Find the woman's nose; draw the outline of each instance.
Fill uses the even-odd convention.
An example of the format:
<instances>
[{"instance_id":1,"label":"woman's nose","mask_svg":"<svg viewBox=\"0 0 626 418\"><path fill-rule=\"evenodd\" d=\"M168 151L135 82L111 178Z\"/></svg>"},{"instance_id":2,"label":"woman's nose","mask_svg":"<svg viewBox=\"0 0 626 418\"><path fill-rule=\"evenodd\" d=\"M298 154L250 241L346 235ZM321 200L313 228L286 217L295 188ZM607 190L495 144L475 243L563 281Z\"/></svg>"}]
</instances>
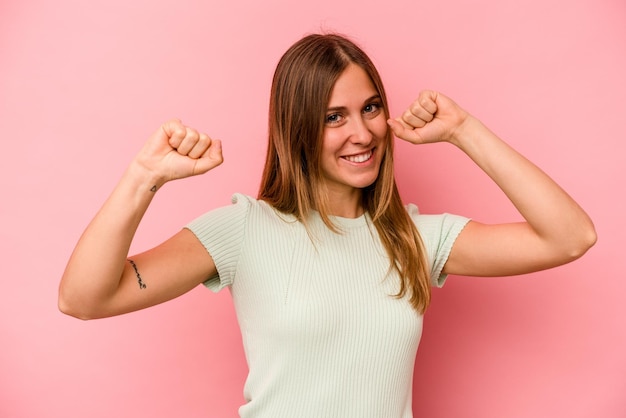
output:
<instances>
[{"instance_id":1,"label":"woman's nose","mask_svg":"<svg viewBox=\"0 0 626 418\"><path fill-rule=\"evenodd\" d=\"M350 138L352 142L367 145L372 141L373 136L366 123L362 118L356 118L358 119L353 119L351 136Z\"/></svg>"}]
</instances>

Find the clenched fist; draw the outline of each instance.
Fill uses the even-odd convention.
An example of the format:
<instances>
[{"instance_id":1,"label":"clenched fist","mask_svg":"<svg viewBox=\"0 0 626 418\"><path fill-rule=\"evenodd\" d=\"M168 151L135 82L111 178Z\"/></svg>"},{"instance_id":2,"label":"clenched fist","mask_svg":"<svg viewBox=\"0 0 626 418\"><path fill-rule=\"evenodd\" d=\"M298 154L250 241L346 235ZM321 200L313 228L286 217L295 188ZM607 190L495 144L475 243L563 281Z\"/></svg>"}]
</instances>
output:
<instances>
[{"instance_id":1,"label":"clenched fist","mask_svg":"<svg viewBox=\"0 0 626 418\"><path fill-rule=\"evenodd\" d=\"M435 91L425 90L420 93L418 97L401 116L394 119L389 119L388 123L393 132L398 138L417 144L440 142L455 142L459 135L463 124L469 119L470 115L449 98Z\"/></svg>"},{"instance_id":2,"label":"clenched fist","mask_svg":"<svg viewBox=\"0 0 626 418\"><path fill-rule=\"evenodd\" d=\"M205 173L223 162L221 141L211 138L207 135L185 125L180 120L170 120L162 125L158 130L153 133L135 159L137 163L154 174L159 180L159 187L166 182L173 180Z\"/></svg>"}]
</instances>

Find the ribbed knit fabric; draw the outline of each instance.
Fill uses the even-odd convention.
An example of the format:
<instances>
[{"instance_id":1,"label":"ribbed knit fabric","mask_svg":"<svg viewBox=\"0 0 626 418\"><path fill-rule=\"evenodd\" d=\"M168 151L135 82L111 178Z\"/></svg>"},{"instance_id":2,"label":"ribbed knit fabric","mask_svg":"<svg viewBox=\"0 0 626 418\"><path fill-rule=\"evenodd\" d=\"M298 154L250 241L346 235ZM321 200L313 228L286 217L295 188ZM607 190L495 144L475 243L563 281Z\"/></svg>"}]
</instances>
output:
<instances>
[{"instance_id":1,"label":"ribbed knit fabric","mask_svg":"<svg viewBox=\"0 0 626 418\"><path fill-rule=\"evenodd\" d=\"M237 193L232 205L209 212L187 225L212 255L219 274L204 283L214 291L230 287L242 335L249 371L244 390L245 404L239 410L241 418L333 418L408 418L412 416L411 396L414 361L422 330L422 318L406 300L393 297L398 289L399 278L394 274L388 275L389 259L367 214L355 219L331 218L343 232L338 234L330 231L315 213L310 220L311 238L303 225L290 216L279 213L266 203ZM407 209L417 226L426 247L434 284L441 285L445 277L440 274L454 241L468 220L454 215L420 215L414 205L408 205Z\"/></svg>"}]
</instances>

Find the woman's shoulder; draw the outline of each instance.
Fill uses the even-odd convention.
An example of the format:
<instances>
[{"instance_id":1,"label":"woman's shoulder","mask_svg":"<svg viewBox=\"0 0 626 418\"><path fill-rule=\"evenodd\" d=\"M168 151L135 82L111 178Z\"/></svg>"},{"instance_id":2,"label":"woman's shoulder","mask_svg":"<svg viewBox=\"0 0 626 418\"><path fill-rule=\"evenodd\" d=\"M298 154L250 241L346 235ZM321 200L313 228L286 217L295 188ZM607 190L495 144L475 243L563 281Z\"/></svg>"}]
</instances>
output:
<instances>
[{"instance_id":1,"label":"woman's shoulder","mask_svg":"<svg viewBox=\"0 0 626 418\"><path fill-rule=\"evenodd\" d=\"M242 193L234 193L231 198L231 206L234 206L244 208L249 212L261 213L273 217L281 217L283 218L290 216L279 211L275 208L268 202L262 199L258 199L249 195Z\"/></svg>"},{"instance_id":2,"label":"woman's shoulder","mask_svg":"<svg viewBox=\"0 0 626 418\"><path fill-rule=\"evenodd\" d=\"M410 203L405 205L406 210L420 232L421 233L440 233L445 230L454 229L462 229L470 219L466 217L445 212L441 213L423 213L419 210L418 206L412 203Z\"/></svg>"},{"instance_id":3,"label":"woman's shoulder","mask_svg":"<svg viewBox=\"0 0 626 418\"><path fill-rule=\"evenodd\" d=\"M275 208L268 202L243 193L234 193L231 197L231 205L226 205L210 210L200 217L209 218L219 217L223 219L228 219L251 220L255 223L273 220L277 220L291 222L296 219L292 215L286 214L281 212Z\"/></svg>"}]
</instances>

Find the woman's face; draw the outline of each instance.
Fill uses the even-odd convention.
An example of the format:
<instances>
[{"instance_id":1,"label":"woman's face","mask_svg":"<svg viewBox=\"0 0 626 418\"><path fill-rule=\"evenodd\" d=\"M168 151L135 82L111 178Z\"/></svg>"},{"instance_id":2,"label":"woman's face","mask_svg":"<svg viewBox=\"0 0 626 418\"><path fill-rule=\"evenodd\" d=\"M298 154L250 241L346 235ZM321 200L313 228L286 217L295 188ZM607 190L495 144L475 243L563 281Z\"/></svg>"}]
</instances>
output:
<instances>
[{"instance_id":1,"label":"woman's face","mask_svg":"<svg viewBox=\"0 0 626 418\"><path fill-rule=\"evenodd\" d=\"M321 168L325 183L332 195L354 192L354 189L361 189L370 185L376 180L385 149L385 141L387 130L386 116L382 106L382 101L370 78L362 68L351 63L338 78L332 90L325 118L321 156Z\"/></svg>"}]
</instances>

